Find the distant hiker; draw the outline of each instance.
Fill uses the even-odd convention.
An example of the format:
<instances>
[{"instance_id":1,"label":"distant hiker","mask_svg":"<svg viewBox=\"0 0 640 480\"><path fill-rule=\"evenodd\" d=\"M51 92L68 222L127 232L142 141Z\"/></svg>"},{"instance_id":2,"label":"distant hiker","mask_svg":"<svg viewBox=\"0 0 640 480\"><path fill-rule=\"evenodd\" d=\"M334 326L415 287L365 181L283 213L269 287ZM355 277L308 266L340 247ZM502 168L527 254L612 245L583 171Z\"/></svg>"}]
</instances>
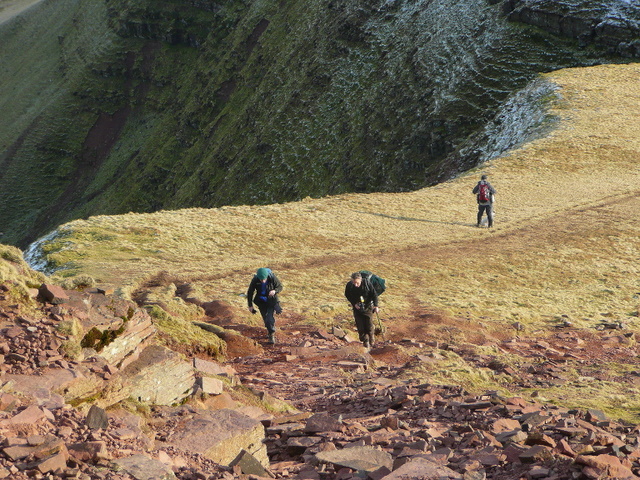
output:
<instances>
[{"instance_id":1,"label":"distant hiker","mask_svg":"<svg viewBox=\"0 0 640 480\"><path fill-rule=\"evenodd\" d=\"M251 281L247 292L248 306L251 313L257 313L253 305L255 303L259 310L268 333L268 341L271 345L276 343L275 331L276 331L274 313L282 313L277 294L282 291L283 287L276 275L269 268L259 268Z\"/></svg>"},{"instance_id":2,"label":"distant hiker","mask_svg":"<svg viewBox=\"0 0 640 480\"><path fill-rule=\"evenodd\" d=\"M378 294L370 281L364 278L360 272L354 272L351 277L345 288L345 296L352 306L355 321L360 340L366 348L370 348L374 346L375 340L375 328L373 320L373 315L379 311L378 302Z\"/></svg>"},{"instance_id":3,"label":"distant hiker","mask_svg":"<svg viewBox=\"0 0 640 480\"><path fill-rule=\"evenodd\" d=\"M494 196L496 192L487 180L487 175L482 175L480 180L471 193L476 194L478 206L477 221L477 227L480 227L482 222L482 216L486 210L488 221L488 227L493 227L493 208Z\"/></svg>"}]
</instances>

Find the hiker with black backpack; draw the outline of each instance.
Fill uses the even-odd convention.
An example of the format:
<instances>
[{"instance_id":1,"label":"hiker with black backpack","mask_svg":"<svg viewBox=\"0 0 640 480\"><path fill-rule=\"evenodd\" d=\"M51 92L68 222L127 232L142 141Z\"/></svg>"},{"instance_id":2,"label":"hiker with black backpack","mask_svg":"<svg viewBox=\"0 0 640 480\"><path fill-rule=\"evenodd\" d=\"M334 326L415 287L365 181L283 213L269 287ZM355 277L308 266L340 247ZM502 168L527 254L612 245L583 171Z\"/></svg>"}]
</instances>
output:
<instances>
[{"instance_id":1,"label":"hiker with black backpack","mask_svg":"<svg viewBox=\"0 0 640 480\"><path fill-rule=\"evenodd\" d=\"M283 287L276 275L269 268L259 268L251 281L247 292L248 306L250 312L255 315L256 311L253 305L255 304L259 310L268 333L268 343L272 344L276 344L275 330L276 332L274 312L279 314L282 310L279 303L278 294L282 291Z\"/></svg>"},{"instance_id":2,"label":"hiker with black backpack","mask_svg":"<svg viewBox=\"0 0 640 480\"><path fill-rule=\"evenodd\" d=\"M488 226L490 229L493 225L494 212L493 211L494 196L496 192L495 190L487 180L487 175L482 175L480 180L473 190L472 193L476 195L478 205L477 222L477 227L481 227L483 214L486 212L488 220Z\"/></svg>"},{"instance_id":3,"label":"hiker with black backpack","mask_svg":"<svg viewBox=\"0 0 640 480\"><path fill-rule=\"evenodd\" d=\"M354 272L351 277L345 288L345 296L351 305L357 329L359 335L359 339L367 349L373 347L375 342L375 328L373 320L373 315L379 311L378 302L378 295L374 287L369 279L363 277L362 272Z\"/></svg>"}]
</instances>

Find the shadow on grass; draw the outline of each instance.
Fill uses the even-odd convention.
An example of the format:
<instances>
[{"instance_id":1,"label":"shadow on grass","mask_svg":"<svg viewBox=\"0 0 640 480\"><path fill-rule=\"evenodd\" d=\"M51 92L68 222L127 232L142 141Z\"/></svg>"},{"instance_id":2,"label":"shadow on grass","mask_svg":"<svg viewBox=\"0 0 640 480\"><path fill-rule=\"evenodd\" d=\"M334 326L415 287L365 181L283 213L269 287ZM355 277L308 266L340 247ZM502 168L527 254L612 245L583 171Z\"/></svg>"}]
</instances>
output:
<instances>
[{"instance_id":1,"label":"shadow on grass","mask_svg":"<svg viewBox=\"0 0 640 480\"><path fill-rule=\"evenodd\" d=\"M410 221L421 222L442 224L449 225L454 225L470 227L477 228L475 223L455 222L449 222L419 218L415 218L400 216L394 216L380 213L376 213L361 211L356 212L366 214L392 219L404 221Z\"/></svg>"}]
</instances>

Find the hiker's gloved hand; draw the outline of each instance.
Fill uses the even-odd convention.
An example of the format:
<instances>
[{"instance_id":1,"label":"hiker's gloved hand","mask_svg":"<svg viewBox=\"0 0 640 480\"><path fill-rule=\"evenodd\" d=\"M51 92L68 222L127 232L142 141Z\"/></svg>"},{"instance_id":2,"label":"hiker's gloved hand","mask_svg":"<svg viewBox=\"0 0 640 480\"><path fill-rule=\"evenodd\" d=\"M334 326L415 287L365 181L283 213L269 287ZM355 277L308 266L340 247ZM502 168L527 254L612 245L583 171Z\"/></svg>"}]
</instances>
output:
<instances>
[{"instance_id":1,"label":"hiker's gloved hand","mask_svg":"<svg viewBox=\"0 0 640 480\"><path fill-rule=\"evenodd\" d=\"M361 304L357 303L355 305L354 303L354 308L359 310L360 309L360 305Z\"/></svg>"},{"instance_id":2,"label":"hiker's gloved hand","mask_svg":"<svg viewBox=\"0 0 640 480\"><path fill-rule=\"evenodd\" d=\"M268 296L271 297L275 296L276 293L275 290L271 290L270 292L269 290Z\"/></svg>"},{"instance_id":3,"label":"hiker's gloved hand","mask_svg":"<svg viewBox=\"0 0 640 480\"><path fill-rule=\"evenodd\" d=\"M379 307L375 306L373 309L373 311L374 313L378 313L379 311Z\"/></svg>"}]
</instances>

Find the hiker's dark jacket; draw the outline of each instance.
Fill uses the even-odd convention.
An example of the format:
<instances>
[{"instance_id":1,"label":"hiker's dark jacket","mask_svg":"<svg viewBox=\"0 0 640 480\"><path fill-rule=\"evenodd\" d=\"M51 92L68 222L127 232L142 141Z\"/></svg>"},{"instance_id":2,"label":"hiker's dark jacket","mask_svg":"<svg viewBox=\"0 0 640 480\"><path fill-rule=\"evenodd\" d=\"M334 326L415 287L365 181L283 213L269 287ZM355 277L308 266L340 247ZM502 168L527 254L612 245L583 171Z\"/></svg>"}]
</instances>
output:
<instances>
[{"instance_id":1,"label":"hiker's dark jacket","mask_svg":"<svg viewBox=\"0 0 640 480\"><path fill-rule=\"evenodd\" d=\"M352 306L361 302L361 296L364 300L364 304L368 306L369 305L378 306L378 296L371 282L367 279L363 278L360 287L356 287L350 280L345 287L345 296Z\"/></svg>"},{"instance_id":2,"label":"hiker's dark jacket","mask_svg":"<svg viewBox=\"0 0 640 480\"><path fill-rule=\"evenodd\" d=\"M484 183L485 184L489 187L490 195L490 197L496 194L496 190L492 187L490 183L485 180L481 180L477 184L472 191L472 193L477 195L479 193L480 185ZM477 200L478 204L485 204L487 205L492 203L490 202L481 202L477 196Z\"/></svg>"},{"instance_id":3,"label":"hiker's dark jacket","mask_svg":"<svg viewBox=\"0 0 640 480\"><path fill-rule=\"evenodd\" d=\"M268 297L268 304L273 305L279 302L278 296L277 294L282 291L283 287L280 281L274 273L270 273L267 278L266 284L267 286L267 292L275 289L276 295L273 297ZM263 303L257 300L260 290L261 280L255 275L252 279L247 292L248 306L252 307L254 302L257 304Z\"/></svg>"}]
</instances>

